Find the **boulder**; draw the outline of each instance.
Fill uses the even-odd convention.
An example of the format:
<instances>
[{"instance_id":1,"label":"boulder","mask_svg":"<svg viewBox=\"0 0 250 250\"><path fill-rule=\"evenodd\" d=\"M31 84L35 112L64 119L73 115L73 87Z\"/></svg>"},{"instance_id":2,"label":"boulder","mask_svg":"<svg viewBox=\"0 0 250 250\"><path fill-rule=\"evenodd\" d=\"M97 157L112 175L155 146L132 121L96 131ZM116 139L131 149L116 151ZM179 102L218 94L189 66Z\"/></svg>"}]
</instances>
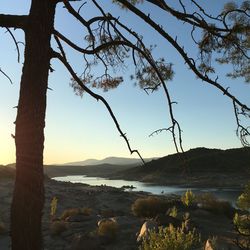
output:
<instances>
[{"instance_id":1,"label":"boulder","mask_svg":"<svg viewBox=\"0 0 250 250\"><path fill-rule=\"evenodd\" d=\"M146 221L145 221L140 230L139 234L137 238L137 242L139 242L143 240L144 238L148 238L149 232L153 230L157 230L158 228L158 226L156 222L152 220L148 220Z\"/></svg>"},{"instance_id":2,"label":"boulder","mask_svg":"<svg viewBox=\"0 0 250 250\"><path fill-rule=\"evenodd\" d=\"M206 241L205 248L204 250L216 250L212 245L211 241L209 239Z\"/></svg>"},{"instance_id":3,"label":"boulder","mask_svg":"<svg viewBox=\"0 0 250 250\"><path fill-rule=\"evenodd\" d=\"M111 217L113 218L106 218L102 219L97 222L98 227L100 227L101 224L105 222L110 221L116 223L117 223L117 221L115 217Z\"/></svg>"}]
</instances>

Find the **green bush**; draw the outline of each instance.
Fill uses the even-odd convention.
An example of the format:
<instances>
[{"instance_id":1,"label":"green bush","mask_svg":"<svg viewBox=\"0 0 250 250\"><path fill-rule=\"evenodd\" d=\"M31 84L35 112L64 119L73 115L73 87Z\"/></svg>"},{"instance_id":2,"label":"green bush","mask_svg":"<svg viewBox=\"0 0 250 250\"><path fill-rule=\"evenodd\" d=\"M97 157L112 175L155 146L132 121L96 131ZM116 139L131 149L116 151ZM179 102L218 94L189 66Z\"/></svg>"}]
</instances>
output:
<instances>
[{"instance_id":1,"label":"green bush","mask_svg":"<svg viewBox=\"0 0 250 250\"><path fill-rule=\"evenodd\" d=\"M154 217L159 214L162 213L166 213L169 207L169 205L167 201L157 197L149 196L150 197L143 198L139 198L133 203L131 208L134 215L140 217Z\"/></svg>"},{"instance_id":2,"label":"green bush","mask_svg":"<svg viewBox=\"0 0 250 250\"><path fill-rule=\"evenodd\" d=\"M185 226L183 222L182 227L180 227L176 228L171 225L167 227L163 228L164 227L159 227L159 231L158 232L154 231L149 232L149 236L147 239L143 239L142 245L141 245L139 249L142 250L153 250L151 249L158 250L192 250L199 246L200 246L200 236L195 230L195 229L186 233L185 230Z\"/></svg>"},{"instance_id":3,"label":"green bush","mask_svg":"<svg viewBox=\"0 0 250 250\"><path fill-rule=\"evenodd\" d=\"M55 197L53 197L50 204L50 214L51 218L54 218L56 214L57 209L58 199Z\"/></svg>"},{"instance_id":4,"label":"green bush","mask_svg":"<svg viewBox=\"0 0 250 250\"><path fill-rule=\"evenodd\" d=\"M185 206L189 207L193 205L195 201L195 197L194 193L190 190L188 190L182 195L181 200Z\"/></svg>"},{"instance_id":5,"label":"green bush","mask_svg":"<svg viewBox=\"0 0 250 250\"><path fill-rule=\"evenodd\" d=\"M245 212L240 215L241 214L236 213L233 220L237 233L236 245L241 249L248 250L250 249L250 199L250 181L246 186L244 191L239 197L236 204L241 210L245 210Z\"/></svg>"},{"instance_id":6,"label":"green bush","mask_svg":"<svg viewBox=\"0 0 250 250\"><path fill-rule=\"evenodd\" d=\"M111 220L107 220L102 222L101 222L98 228L97 233L100 236L108 238L110 240L115 240L117 235L118 230L118 226L117 222Z\"/></svg>"},{"instance_id":7,"label":"green bush","mask_svg":"<svg viewBox=\"0 0 250 250\"><path fill-rule=\"evenodd\" d=\"M246 184L245 189L243 193L239 196L237 201L236 204L239 208L243 210L248 210L249 212L250 206L250 180L247 185Z\"/></svg>"},{"instance_id":8,"label":"green bush","mask_svg":"<svg viewBox=\"0 0 250 250\"><path fill-rule=\"evenodd\" d=\"M236 213L233 220L234 224L235 225L236 225L240 234L245 235L250 237L250 215L240 215L237 213Z\"/></svg>"},{"instance_id":9,"label":"green bush","mask_svg":"<svg viewBox=\"0 0 250 250\"><path fill-rule=\"evenodd\" d=\"M178 214L178 211L175 205L174 207L170 208L167 213L169 216L176 218Z\"/></svg>"}]
</instances>

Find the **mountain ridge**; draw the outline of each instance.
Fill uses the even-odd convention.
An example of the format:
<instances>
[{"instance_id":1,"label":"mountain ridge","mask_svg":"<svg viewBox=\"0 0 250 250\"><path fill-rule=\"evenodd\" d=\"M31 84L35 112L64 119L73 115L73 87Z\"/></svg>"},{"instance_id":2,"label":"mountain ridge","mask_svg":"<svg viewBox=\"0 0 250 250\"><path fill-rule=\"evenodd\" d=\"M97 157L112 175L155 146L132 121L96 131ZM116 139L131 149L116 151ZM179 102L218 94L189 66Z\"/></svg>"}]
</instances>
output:
<instances>
[{"instance_id":1,"label":"mountain ridge","mask_svg":"<svg viewBox=\"0 0 250 250\"><path fill-rule=\"evenodd\" d=\"M96 159L89 159L82 161L69 162L67 163L62 164L62 165L67 166L82 166L99 165L103 164L122 165L129 165L138 164L142 163L141 159L137 158L119 157L111 156L100 160ZM158 159L155 157L156 158L151 157L153 158L145 158L144 161L147 162L148 162L154 159Z\"/></svg>"},{"instance_id":2,"label":"mountain ridge","mask_svg":"<svg viewBox=\"0 0 250 250\"><path fill-rule=\"evenodd\" d=\"M167 185L172 184L179 184L177 185L188 183L191 185L208 186L223 186L238 185L246 183L246 181L250 180L250 148L236 148L223 150L219 149L197 148L188 150L183 153L172 154L147 163L144 167L133 167L129 169L118 171L108 178L117 179L135 180L150 183L165 184Z\"/></svg>"}]
</instances>

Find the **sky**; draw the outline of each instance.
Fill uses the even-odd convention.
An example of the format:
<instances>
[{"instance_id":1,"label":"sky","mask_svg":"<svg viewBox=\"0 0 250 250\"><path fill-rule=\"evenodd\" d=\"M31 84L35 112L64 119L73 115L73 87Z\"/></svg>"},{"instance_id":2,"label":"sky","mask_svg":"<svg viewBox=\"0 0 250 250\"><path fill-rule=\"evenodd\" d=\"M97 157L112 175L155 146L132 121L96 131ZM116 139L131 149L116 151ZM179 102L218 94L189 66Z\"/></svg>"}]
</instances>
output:
<instances>
[{"instance_id":1,"label":"sky","mask_svg":"<svg viewBox=\"0 0 250 250\"><path fill-rule=\"evenodd\" d=\"M82 98L76 96L70 86L70 76L62 65L57 60L52 60L51 65L56 71L49 76L49 87L54 90L48 92L45 135L44 164L62 163L83 160L91 158L100 159L110 156L125 157L137 157L137 155L130 155L125 142L120 136L115 126L103 104L84 93ZM216 89L196 78L184 63L182 59L168 43L131 13L120 9L108 0L99 1L107 12L120 16L120 20L142 34L144 41L147 45L158 44L153 53L155 58L164 57L168 61L173 63L175 74L173 80L167 83L172 99L178 103L174 108L175 115L181 126L183 133L183 145L185 150L197 147L219 148L223 149L241 147L241 143L235 134L236 124L231 101ZM166 99L162 89L148 95L131 81L129 77L134 71L133 61L129 60L124 70L117 73L124 77L124 81L117 89L104 92L97 90L93 90L104 96L113 109L122 129L126 134L133 149L138 149L143 157L160 157L176 152L170 134L165 132L149 137L152 132L160 128L169 127L170 123ZM0 68L6 72L11 77L13 85L0 73L0 164L6 164L15 162L15 145L12 136L15 130L14 124L16 113L15 107L18 102L19 88L23 59L23 45L19 44L22 55L20 63L17 62L17 53L12 39L5 29L0 28ZM178 40L193 57L197 56L197 50L193 45L189 31L183 23L178 24L174 18L169 18L162 12L158 11L148 4L144 4L139 7L164 25L170 34L178 37ZM55 28L80 45L86 33L68 14L66 10L59 5L56 13ZM243 79L232 80L224 76L232 68L228 65L223 67L216 67L216 73L219 77L219 81L243 102L250 105L250 85L245 83ZM28 14L30 1L9 0L0 0L0 13L9 14ZM82 56L70 50L66 49L70 61L76 72L81 73L85 65ZM199 1L207 10L218 14L226 0ZM87 19L99 12L87 3L82 9L82 13ZM19 31L13 31L18 41L23 41L23 34ZM96 75L102 74L102 67L96 66L95 71ZM171 5L179 8L178 1L170 0ZM186 1L187 7L191 9L194 7ZM78 2L71 5L77 6Z\"/></svg>"}]
</instances>

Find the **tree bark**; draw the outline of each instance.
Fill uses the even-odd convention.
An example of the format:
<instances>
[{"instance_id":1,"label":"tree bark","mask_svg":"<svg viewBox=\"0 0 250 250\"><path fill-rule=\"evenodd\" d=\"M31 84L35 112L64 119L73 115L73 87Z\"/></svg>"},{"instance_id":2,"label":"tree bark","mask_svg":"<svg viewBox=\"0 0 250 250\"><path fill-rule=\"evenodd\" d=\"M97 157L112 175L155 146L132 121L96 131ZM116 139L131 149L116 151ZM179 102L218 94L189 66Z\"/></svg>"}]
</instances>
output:
<instances>
[{"instance_id":1,"label":"tree bark","mask_svg":"<svg viewBox=\"0 0 250 250\"><path fill-rule=\"evenodd\" d=\"M42 236L42 212L44 204L44 186L43 163L44 133L46 104L46 98L51 49L50 44L51 35L53 28L55 9L55 1L51 0L32 0L30 11L25 29L25 55L20 87L20 91L17 116L16 121L15 142L16 146L16 178L11 211L11 226L12 250L39 250L43 249Z\"/></svg>"}]
</instances>

